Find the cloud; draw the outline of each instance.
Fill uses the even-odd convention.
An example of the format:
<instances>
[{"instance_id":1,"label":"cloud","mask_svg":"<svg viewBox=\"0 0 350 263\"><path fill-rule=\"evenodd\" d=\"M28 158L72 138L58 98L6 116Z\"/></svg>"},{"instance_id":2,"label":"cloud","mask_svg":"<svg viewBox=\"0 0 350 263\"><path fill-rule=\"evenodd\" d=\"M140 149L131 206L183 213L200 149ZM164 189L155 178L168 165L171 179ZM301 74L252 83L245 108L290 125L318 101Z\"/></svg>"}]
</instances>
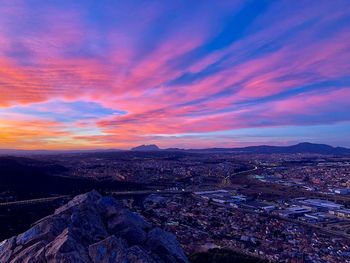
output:
<instances>
[{"instance_id":1,"label":"cloud","mask_svg":"<svg viewBox=\"0 0 350 263\"><path fill-rule=\"evenodd\" d=\"M183 145L192 141L190 145L219 145L227 143L228 138L219 138L203 134L260 127L262 133L269 127L295 127L320 124L331 125L348 121L348 105L350 81L349 24L349 6L346 1L251 1L192 2L184 1L152 1L147 3L123 2L97 2L89 3L85 1L61 2L23 1L4 1L0 9L0 109L0 119L7 123L13 118L17 121L1 133L16 146L30 147L24 139L36 138L44 148L50 141L50 147L127 147L135 144L158 140L165 145ZM48 130L36 136L21 127L15 135L9 135L10 128L21 125L21 121L30 128ZM0 146L6 146L6 139L2 139ZM37 120L32 123L27 118Z\"/></svg>"}]
</instances>

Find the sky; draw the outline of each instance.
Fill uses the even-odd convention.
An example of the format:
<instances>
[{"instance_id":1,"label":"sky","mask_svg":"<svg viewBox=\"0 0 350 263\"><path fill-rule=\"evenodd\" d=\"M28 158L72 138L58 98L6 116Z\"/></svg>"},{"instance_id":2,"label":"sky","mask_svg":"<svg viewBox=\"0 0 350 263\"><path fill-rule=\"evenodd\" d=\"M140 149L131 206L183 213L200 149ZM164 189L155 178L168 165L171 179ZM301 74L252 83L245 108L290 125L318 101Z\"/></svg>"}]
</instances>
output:
<instances>
[{"instance_id":1,"label":"sky","mask_svg":"<svg viewBox=\"0 0 350 263\"><path fill-rule=\"evenodd\" d=\"M234 0L192 0L122 0L118 1L100 0L0 0L0 148L25 149L87 149L116 148L125 149L142 144L156 144L161 147L201 148L208 147L233 147L264 144L287 145L305 141L350 147L350 5L348 0Z\"/></svg>"}]
</instances>

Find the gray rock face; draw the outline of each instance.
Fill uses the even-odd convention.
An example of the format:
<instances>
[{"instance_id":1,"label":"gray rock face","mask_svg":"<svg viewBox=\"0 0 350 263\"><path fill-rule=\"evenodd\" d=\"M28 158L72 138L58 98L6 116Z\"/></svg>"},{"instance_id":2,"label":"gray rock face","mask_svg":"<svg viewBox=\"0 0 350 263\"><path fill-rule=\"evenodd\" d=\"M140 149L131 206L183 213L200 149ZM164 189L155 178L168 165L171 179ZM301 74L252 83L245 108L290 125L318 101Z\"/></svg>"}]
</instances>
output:
<instances>
[{"instance_id":1,"label":"gray rock face","mask_svg":"<svg viewBox=\"0 0 350 263\"><path fill-rule=\"evenodd\" d=\"M120 262L127 262L127 257L128 247L126 243L121 239L117 238L114 236L109 236L109 237L97 243L93 244L89 246L89 254L93 262L99 263Z\"/></svg>"},{"instance_id":2,"label":"gray rock face","mask_svg":"<svg viewBox=\"0 0 350 263\"><path fill-rule=\"evenodd\" d=\"M18 263L22 262L39 263L81 263L159 263L163 262L170 263L187 263L188 261L175 236L158 228L154 228L139 215L128 210L112 197L102 197L96 190L82 195L77 196L67 204L57 209L54 214L44 218L35 223L33 227L21 234L6 240L0 243L0 262Z\"/></svg>"}]
</instances>

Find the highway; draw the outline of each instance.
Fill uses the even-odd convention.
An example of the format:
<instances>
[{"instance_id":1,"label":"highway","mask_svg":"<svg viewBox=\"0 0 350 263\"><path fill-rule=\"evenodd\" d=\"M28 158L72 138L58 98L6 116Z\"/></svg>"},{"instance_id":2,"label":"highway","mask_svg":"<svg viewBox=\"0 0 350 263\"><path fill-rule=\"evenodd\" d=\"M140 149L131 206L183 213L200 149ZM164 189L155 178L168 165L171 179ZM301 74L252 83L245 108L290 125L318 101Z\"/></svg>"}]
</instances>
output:
<instances>
[{"instance_id":1,"label":"highway","mask_svg":"<svg viewBox=\"0 0 350 263\"><path fill-rule=\"evenodd\" d=\"M124 191L112 192L108 193L111 194L113 196L123 196L136 195L140 195L159 194L188 194L192 193L192 191L184 190L146 190L142 191Z\"/></svg>"},{"instance_id":2,"label":"highway","mask_svg":"<svg viewBox=\"0 0 350 263\"><path fill-rule=\"evenodd\" d=\"M193 191L183 190L162 190L158 189L160 190L154 190L132 191L118 191L106 193L113 196L118 197L136 195L140 195L161 194L168 194L172 195L181 194L189 194L193 193ZM16 201L0 203L0 208L29 205L41 204L59 200L69 199L72 197L69 195L61 195L59 196L42 198L25 200ZM225 177L225 180L228 180L230 177L235 176L241 174L248 173L256 170L259 168L255 165L254 169L238 172Z\"/></svg>"},{"instance_id":3,"label":"highway","mask_svg":"<svg viewBox=\"0 0 350 263\"><path fill-rule=\"evenodd\" d=\"M8 202L0 203L0 208L10 207L17 206L29 205L40 204L46 203L54 201L67 199L72 198L68 195L59 195L61 196L50 197L34 199L25 200Z\"/></svg>"},{"instance_id":4,"label":"highway","mask_svg":"<svg viewBox=\"0 0 350 263\"><path fill-rule=\"evenodd\" d=\"M230 179L230 177L242 174L251 172L256 170L259 168L256 166L252 169L248 170L235 173L229 175L224 178L226 180Z\"/></svg>"},{"instance_id":5,"label":"highway","mask_svg":"<svg viewBox=\"0 0 350 263\"><path fill-rule=\"evenodd\" d=\"M54 201L63 200L68 200L72 197L69 195L61 195L59 196L42 198L25 200L9 202L0 203L0 208L7 208L14 207L31 205L49 203ZM182 190L145 190L143 191L126 191L110 192L111 196L119 197L135 195L163 194L169 194L173 195L182 194L190 194L194 191ZM282 217L274 215L273 217L277 218L281 220L287 221L307 227L313 228L325 233L343 237L349 239L350 237L348 234L337 231L332 230L316 225L308 224L300 221ZM260 213L258 212L240 208L235 208L237 209L243 212L254 213ZM239 172L240 174L252 171L257 169L257 166L253 169L248 171ZM215 204L219 206L223 206L228 207L225 205ZM230 207L231 209L235 209L234 208ZM272 216L268 215L264 214L267 216Z\"/></svg>"},{"instance_id":6,"label":"highway","mask_svg":"<svg viewBox=\"0 0 350 263\"><path fill-rule=\"evenodd\" d=\"M70 195L60 195L60 196L41 198L24 200L0 203L0 208L6 208L18 206L22 206L40 204L49 203L54 201L63 200L68 200L72 198ZM142 191L125 191L111 192L107 194L117 197L123 196L138 195L161 194L173 194L171 195L180 194L188 194L192 193L191 191L167 190L146 190Z\"/></svg>"}]
</instances>

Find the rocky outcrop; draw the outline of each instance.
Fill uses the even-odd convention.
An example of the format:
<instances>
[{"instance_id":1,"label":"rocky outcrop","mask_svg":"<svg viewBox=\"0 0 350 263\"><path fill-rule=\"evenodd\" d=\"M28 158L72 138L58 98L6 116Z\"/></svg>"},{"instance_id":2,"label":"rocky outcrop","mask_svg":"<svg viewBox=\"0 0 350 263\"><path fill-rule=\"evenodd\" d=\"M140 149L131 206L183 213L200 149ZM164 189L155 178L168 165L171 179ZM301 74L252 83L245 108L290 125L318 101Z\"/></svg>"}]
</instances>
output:
<instances>
[{"instance_id":1,"label":"rocky outcrop","mask_svg":"<svg viewBox=\"0 0 350 263\"><path fill-rule=\"evenodd\" d=\"M57 209L54 214L44 218L35 223L33 227L21 234L6 240L0 243L0 262L17 263L21 262L34 263L38 262L71 263L110 263L114 262L133 263L143 263L178 262L187 263L188 261L174 235L154 227L137 214L130 211L122 206L118 201L111 197L103 197L96 190L76 197L65 205Z\"/></svg>"}]
</instances>

